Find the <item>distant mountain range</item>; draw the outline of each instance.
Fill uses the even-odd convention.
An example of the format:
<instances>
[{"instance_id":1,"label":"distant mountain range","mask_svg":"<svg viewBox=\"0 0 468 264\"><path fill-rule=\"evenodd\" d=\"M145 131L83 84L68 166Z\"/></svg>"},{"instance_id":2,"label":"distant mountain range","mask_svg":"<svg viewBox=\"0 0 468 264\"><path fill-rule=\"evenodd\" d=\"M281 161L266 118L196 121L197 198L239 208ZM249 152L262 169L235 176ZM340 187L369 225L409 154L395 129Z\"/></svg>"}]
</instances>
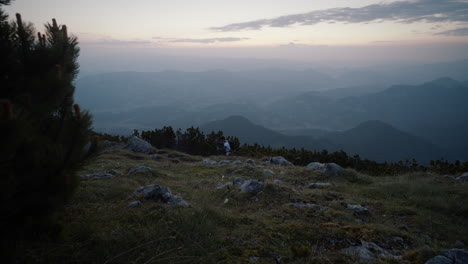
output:
<instances>
[{"instance_id":1,"label":"distant mountain range","mask_svg":"<svg viewBox=\"0 0 468 264\"><path fill-rule=\"evenodd\" d=\"M259 125L287 135L312 137L314 146L336 148L349 146L336 138L328 139L329 131L348 131L369 120L380 120L399 130L433 143L450 159L468 160L468 117L468 82L455 80L447 77L417 85L394 85L384 89L382 84L358 84L365 79L365 71L339 77L333 77L310 70L292 71L269 69L264 70L233 72L221 71L199 72L182 72L170 71L154 73L143 73L131 72L100 74L83 78L76 82L76 102L93 113L95 129L102 131L128 134L134 129L151 129L167 125L184 128L191 126L198 126L214 120L221 120L229 116L242 116ZM468 68L462 68L468 61L429 65L424 68L413 69L407 68L408 72L420 72L421 76L425 74L450 72L452 76L468 76ZM285 146L296 145L296 139L281 139L276 142L285 142ZM349 78L349 88L343 88L346 78ZM376 78L369 77L369 83L379 79L381 75Z\"/></svg>"},{"instance_id":2,"label":"distant mountain range","mask_svg":"<svg viewBox=\"0 0 468 264\"><path fill-rule=\"evenodd\" d=\"M283 99L268 105L269 112L279 120L284 121L279 127L277 122L271 122L266 126L284 129L288 126L294 128L300 127L305 128L322 128L338 130L348 129L368 120L381 120L394 126L399 129L424 138L446 149L450 149L454 158L464 159L468 158L468 140L465 139L468 134L468 86L465 82L461 82L448 78L443 78L420 85L414 86L403 85L393 86L383 91L356 97L348 97L340 99L333 99L319 95L314 92L304 94Z\"/></svg>"},{"instance_id":3,"label":"distant mountain range","mask_svg":"<svg viewBox=\"0 0 468 264\"><path fill-rule=\"evenodd\" d=\"M363 123L352 129L341 132L329 132L319 137L315 136L288 136L255 124L243 117L238 116L234 116L222 120L211 122L201 126L202 131L207 132L222 130L226 135L238 137L242 142L252 144L257 143L261 145L276 147L301 148L318 151L325 149L329 151L334 151L343 150L351 155L358 154L362 157L378 161L395 161L414 158L425 163L432 159L440 159L443 155L443 151L433 144L425 140L399 130L381 121L368 121Z\"/></svg>"}]
</instances>

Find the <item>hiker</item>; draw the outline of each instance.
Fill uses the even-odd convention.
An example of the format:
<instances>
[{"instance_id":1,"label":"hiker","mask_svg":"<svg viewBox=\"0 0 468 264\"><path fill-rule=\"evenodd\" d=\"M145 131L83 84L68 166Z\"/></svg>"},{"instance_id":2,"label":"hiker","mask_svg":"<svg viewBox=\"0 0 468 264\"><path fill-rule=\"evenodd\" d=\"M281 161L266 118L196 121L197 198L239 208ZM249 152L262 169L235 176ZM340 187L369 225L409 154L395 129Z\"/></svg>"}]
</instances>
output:
<instances>
[{"instance_id":1,"label":"hiker","mask_svg":"<svg viewBox=\"0 0 468 264\"><path fill-rule=\"evenodd\" d=\"M226 156L230 156L231 154L231 148L228 140L223 136L218 139L218 145L221 147L218 147L218 151L219 151L223 152Z\"/></svg>"}]
</instances>

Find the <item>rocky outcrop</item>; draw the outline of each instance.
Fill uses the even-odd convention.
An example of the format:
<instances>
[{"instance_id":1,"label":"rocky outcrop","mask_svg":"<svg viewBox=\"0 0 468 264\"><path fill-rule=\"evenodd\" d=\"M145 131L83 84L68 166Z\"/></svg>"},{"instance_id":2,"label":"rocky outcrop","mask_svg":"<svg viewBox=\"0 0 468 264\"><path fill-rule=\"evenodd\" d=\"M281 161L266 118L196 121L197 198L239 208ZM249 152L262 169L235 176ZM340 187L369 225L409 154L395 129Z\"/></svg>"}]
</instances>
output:
<instances>
[{"instance_id":1,"label":"rocky outcrop","mask_svg":"<svg viewBox=\"0 0 468 264\"><path fill-rule=\"evenodd\" d=\"M283 166L294 166L294 165L283 157L281 156L275 156L277 157L272 157L270 160L270 164L278 165Z\"/></svg>"},{"instance_id":2,"label":"rocky outcrop","mask_svg":"<svg viewBox=\"0 0 468 264\"><path fill-rule=\"evenodd\" d=\"M134 152L139 152L149 154L153 154L156 152L155 151L152 145L146 141L138 137L134 136L133 136L128 140L126 148Z\"/></svg>"},{"instance_id":3,"label":"rocky outcrop","mask_svg":"<svg viewBox=\"0 0 468 264\"><path fill-rule=\"evenodd\" d=\"M181 198L174 196L169 188L161 185L153 184L155 185L150 185L142 187L133 192L129 197L135 199L135 198L148 200L152 200L165 203L171 205L178 205L186 207L189 204Z\"/></svg>"},{"instance_id":4,"label":"rocky outcrop","mask_svg":"<svg viewBox=\"0 0 468 264\"><path fill-rule=\"evenodd\" d=\"M312 170L317 171L322 174L324 174L330 176L336 176L341 174L343 170L343 168L337 164L335 163L326 163L312 162L306 166L305 170L312 171Z\"/></svg>"}]
</instances>

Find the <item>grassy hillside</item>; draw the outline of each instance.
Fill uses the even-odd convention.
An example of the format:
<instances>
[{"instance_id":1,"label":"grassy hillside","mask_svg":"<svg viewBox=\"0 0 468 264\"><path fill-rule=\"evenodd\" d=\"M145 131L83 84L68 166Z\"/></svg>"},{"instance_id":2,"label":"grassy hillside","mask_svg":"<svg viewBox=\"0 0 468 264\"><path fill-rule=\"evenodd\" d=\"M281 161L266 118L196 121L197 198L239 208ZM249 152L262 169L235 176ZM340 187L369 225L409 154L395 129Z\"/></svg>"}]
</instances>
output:
<instances>
[{"instance_id":1,"label":"grassy hillside","mask_svg":"<svg viewBox=\"0 0 468 264\"><path fill-rule=\"evenodd\" d=\"M329 177L297 167L281 167L270 165L229 164L216 166L203 164L202 158L161 149L156 156L134 153L118 148L103 151L88 162L80 174L85 174L114 169L119 171L113 178L83 179L73 200L67 207L62 221L63 231L59 241L44 240L37 244L25 243L20 245L24 253L18 261L32 263L290 263L355 263L365 262L360 256L344 253L347 249L371 242L388 254L394 255L397 259L374 256L380 263L400 263L402 258L414 263L423 263L439 250L468 243L468 211L466 183L456 183L451 179L436 175L422 174L403 175L395 177L377 177L359 174L347 168L341 176ZM189 203L189 207L173 206L153 201L144 201L140 207L127 208L129 195L138 187L157 183L166 187ZM264 189L256 194L242 193L234 186L217 189L217 185L231 181L236 177L263 181ZM151 167L154 172L131 175L127 173L130 168L141 165ZM331 186L312 190L306 186L315 182L330 182ZM368 212L359 213L347 208L348 205L363 205ZM315 204L325 207L298 208L287 203L300 205ZM230 160L246 160L241 157L229 157ZM275 174L265 174L264 169L272 170ZM227 157L210 157L214 160L221 160ZM282 184L274 183L278 178Z\"/></svg>"}]
</instances>

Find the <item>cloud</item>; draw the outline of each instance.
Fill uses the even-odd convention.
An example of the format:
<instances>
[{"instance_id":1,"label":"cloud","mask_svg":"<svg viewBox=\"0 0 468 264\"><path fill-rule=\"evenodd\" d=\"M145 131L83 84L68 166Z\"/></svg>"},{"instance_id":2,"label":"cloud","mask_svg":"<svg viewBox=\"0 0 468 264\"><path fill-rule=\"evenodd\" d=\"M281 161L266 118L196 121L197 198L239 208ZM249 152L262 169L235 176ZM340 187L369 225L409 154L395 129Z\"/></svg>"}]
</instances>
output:
<instances>
[{"instance_id":1,"label":"cloud","mask_svg":"<svg viewBox=\"0 0 468 264\"><path fill-rule=\"evenodd\" d=\"M92 45L108 45L117 46L136 45L145 45L153 43L149 41L137 40L132 41L112 39L100 39L100 40L84 42L81 44Z\"/></svg>"},{"instance_id":2,"label":"cloud","mask_svg":"<svg viewBox=\"0 0 468 264\"><path fill-rule=\"evenodd\" d=\"M443 32L435 33L435 35L450 36L468 36L468 27L464 27L466 28L460 28L452 30L444 31Z\"/></svg>"},{"instance_id":3,"label":"cloud","mask_svg":"<svg viewBox=\"0 0 468 264\"><path fill-rule=\"evenodd\" d=\"M222 42L236 42L250 39L248 38L229 37L219 38L204 38L200 39L188 38L169 38L153 37L153 39L156 39L167 40L167 42L178 43L202 43L206 44Z\"/></svg>"},{"instance_id":4,"label":"cloud","mask_svg":"<svg viewBox=\"0 0 468 264\"><path fill-rule=\"evenodd\" d=\"M263 19L231 24L219 27L212 27L211 30L225 32L229 31L252 30L258 30L266 26L273 27L285 27L297 24L300 25L314 25L322 22L329 23L341 22L344 23L365 23L372 22L393 21L401 23L426 22L468 22L468 1L464 0L417 0L415 1L401 1L389 3L384 3L374 4L358 8L348 8L350 7L325 9L306 13L294 14L268 19Z\"/></svg>"}]
</instances>

